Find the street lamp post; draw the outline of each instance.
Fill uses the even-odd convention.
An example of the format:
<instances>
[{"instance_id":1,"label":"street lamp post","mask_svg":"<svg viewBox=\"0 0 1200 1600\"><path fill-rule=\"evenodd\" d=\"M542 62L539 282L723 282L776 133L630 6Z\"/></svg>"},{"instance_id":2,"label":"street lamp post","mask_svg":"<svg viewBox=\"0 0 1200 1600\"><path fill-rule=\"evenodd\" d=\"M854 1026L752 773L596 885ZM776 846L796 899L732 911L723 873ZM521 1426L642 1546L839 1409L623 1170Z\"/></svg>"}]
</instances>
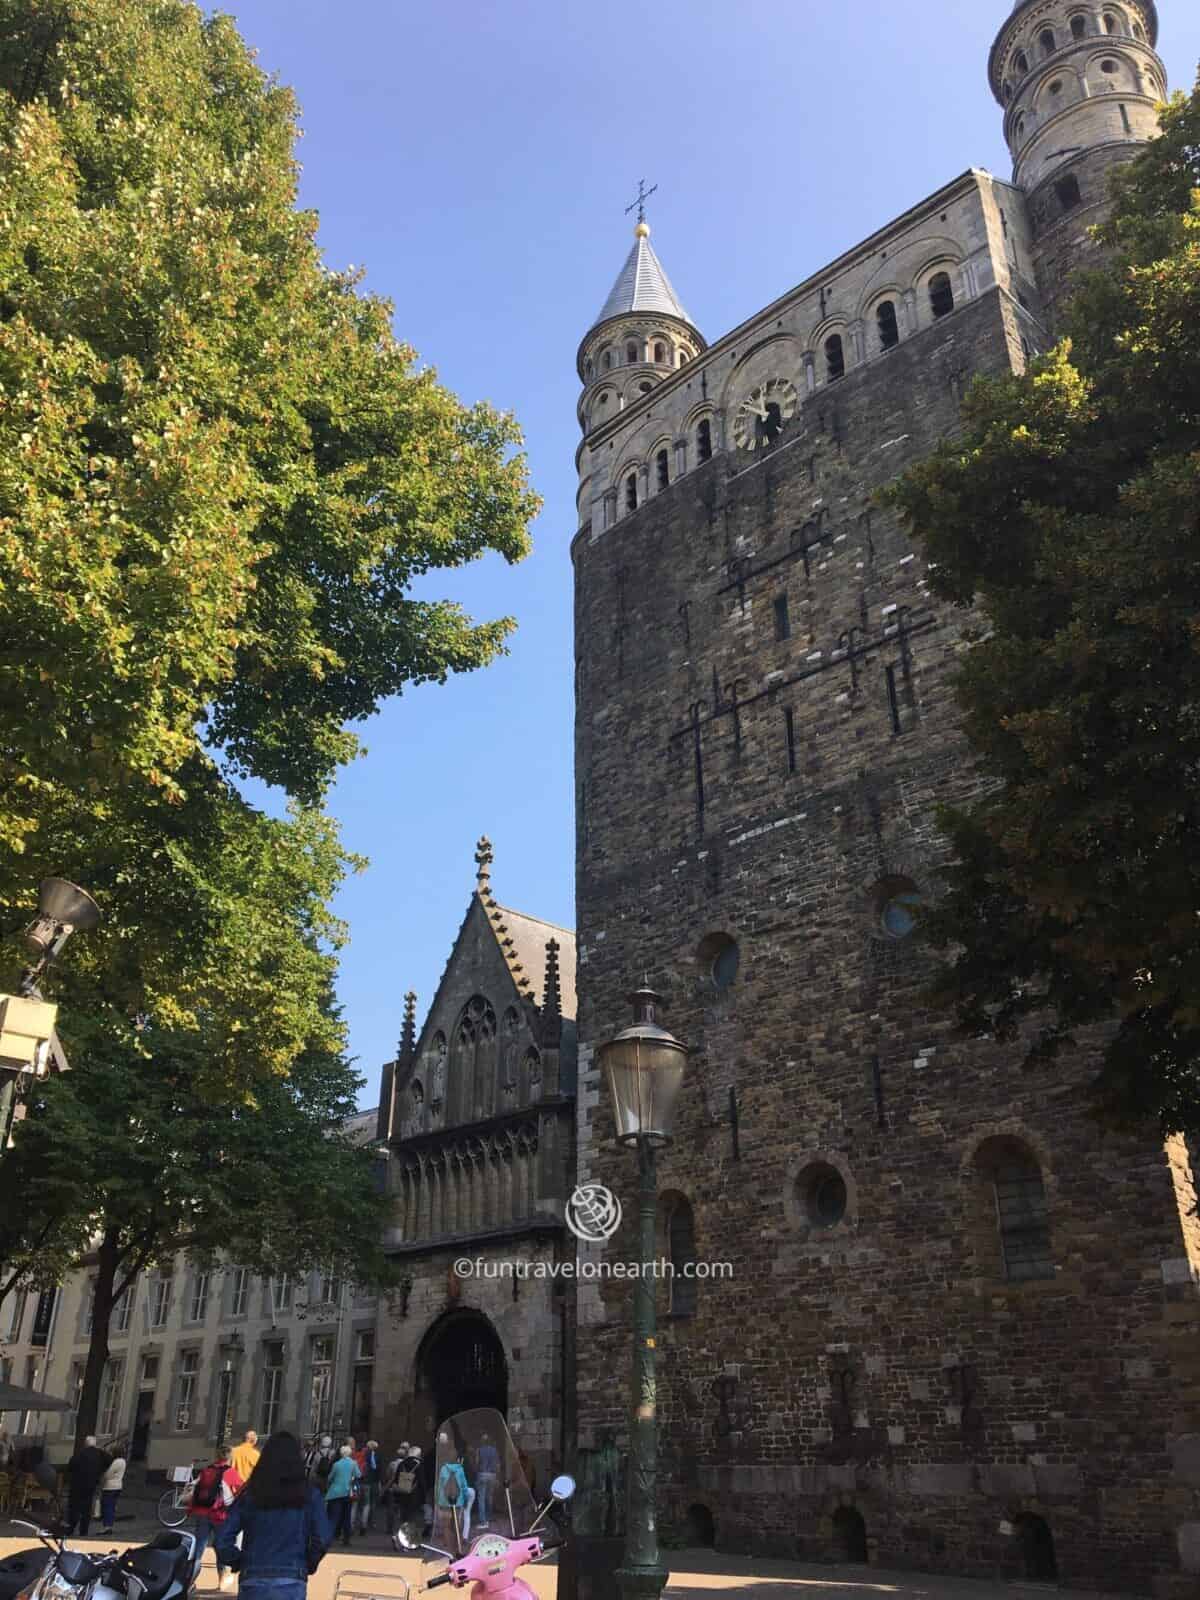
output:
<instances>
[{"instance_id":1,"label":"street lamp post","mask_svg":"<svg viewBox=\"0 0 1200 1600\"><path fill-rule=\"evenodd\" d=\"M687 1048L654 1021L658 997L646 984L630 997L635 1009L635 1023L598 1049L613 1105L619 1142L637 1147L638 1167L639 1269L634 1292L632 1398L624 1564L616 1574L624 1600L657 1600L668 1578L659 1556L656 1514L657 1436L656 1405L656 1153L672 1136L675 1106L687 1058Z\"/></svg>"}]
</instances>

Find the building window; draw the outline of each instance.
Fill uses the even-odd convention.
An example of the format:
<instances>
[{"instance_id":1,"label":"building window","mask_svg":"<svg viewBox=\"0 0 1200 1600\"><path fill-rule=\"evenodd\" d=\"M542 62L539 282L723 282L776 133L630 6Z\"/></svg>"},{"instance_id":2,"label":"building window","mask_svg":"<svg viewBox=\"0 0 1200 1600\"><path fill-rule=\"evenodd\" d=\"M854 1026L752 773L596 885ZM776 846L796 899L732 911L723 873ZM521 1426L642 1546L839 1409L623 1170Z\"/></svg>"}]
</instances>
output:
<instances>
[{"instance_id":1,"label":"building window","mask_svg":"<svg viewBox=\"0 0 1200 1600\"><path fill-rule=\"evenodd\" d=\"M1084 17L1080 15L1075 15L1070 20L1070 27L1073 38L1077 40L1084 38L1086 25Z\"/></svg>"},{"instance_id":2,"label":"building window","mask_svg":"<svg viewBox=\"0 0 1200 1600\"><path fill-rule=\"evenodd\" d=\"M232 1281L230 1305L230 1316L235 1317L244 1316L247 1310L250 1276L249 1269L243 1268L232 1269Z\"/></svg>"},{"instance_id":3,"label":"building window","mask_svg":"<svg viewBox=\"0 0 1200 1600\"><path fill-rule=\"evenodd\" d=\"M1017 71L1022 74L1028 73L1029 67L1028 59L1024 52L1018 52L1015 61L1015 66Z\"/></svg>"},{"instance_id":4,"label":"building window","mask_svg":"<svg viewBox=\"0 0 1200 1600\"><path fill-rule=\"evenodd\" d=\"M875 886L874 895L878 929L886 939L897 941L909 938L916 926L915 910L922 898L919 888L910 878L893 877L884 880Z\"/></svg>"},{"instance_id":5,"label":"building window","mask_svg":"<svg viewBox=\"0 0 1200 1600\"><path fill-rule=\"evenodd\" d=\"M1143 28L1139 23L1135 22L1132 26L1133 37L1140 42L1145 42L1145 34Z\"/></svg>"},{"instance_id":6,"label":"building window","mask_svg":"<svg viewBox=\"0 0 1200 1600\"><path fill-rule=\"evenodd\" d=\"M876 317L881 350L885 351L896 346L899 341L899 330L895 305L890 301L885 301L877 308Z\"/></svg>"},{"instance_id":7,"label":"building window","mask_svg":"<svg viewBox=\"0 0 1200 1600\"><path fill-rule=\"evenodd\" d=\"M290 1312L293 1300L293 1285L289 1276L285 1274L272 1279L271 1287L271 1302L273 1319L277 1319L282 1314Z\"/></svg>"},{"instance_id":8,"label":"building window","mask_svg":"<svg viewBox=\"0 0 1200 1600\"><path fill-rule=\"evenodd\" d=\"M361 1361L373 1360L375 1356L375 1330L371 1328L358 1330L356 1338L356 1360Z\"/></svg>"},{"instance_id":9,"label":"building window","mask_svg":"<svg viewBox=\"0 0 1200 1600\"><path fill-rule=\"evenodd\" d=\"M1018 141L1023 138L1025 126L1025 122L1023 117L1018 117L1015 127L1015 136Z\"/></svg>"},{"instance_id":10,"label":"building window","mask_svg":"<svg viewBox=\"0 0 1200 1600\"><path fill-rule=\"evenodd\" d=\"M169 1316L172 1293L172 1278L168 1276L160 1276L153 1280L151 1287L150 1302L150 1328L159 1328L165 1326Z\"/></svg>"},{"instance_id":11,"label":"building window","mask_svg":"<svg viewBox=\"0 0 1200 1600\"><path fill-rule=\"evenodd\" d=\"M210 1273L202 1271L195 1274L189 1306L189 1321L195 1323L204 1322L208 1304Z\"/></svg>"},{"instance_id":12,"label":"building window","mask_svg":"<svg viewBox=\"0 0 1200 1600\"><path fill-rule=\"evenodd\" d=\"M1132 134L1132 129L1131 124L1127 109L1123 102L1119 107L1123 129L1126 134Z\"/></svg>"},{"instance_id":13,"label":"building window","mask_svg":"<svg viewBox=\"0 0 1200 1600\"><path fill-rule=\"evenodd\" d=\"M1101 70L1104 74L1111 75L1116 74L1118 70L1118 65L1116 61L1111 59L1106 59L1101 62Z\"/></svg>"},{"instance_id":14,"label":"building window","mask_svg":"<svg viewBox=\"0 0 1200 1600\"><path fill-rule=\"evenodd\" d=\"M111 1438L116 1430L124 1371L124 1359L117 1358L109 1361L106 1365L102 1382L98 1418L98 1430L100 1438Z\"/></svg>"},{"instance_id":15,"label":"building window","mask_svg":"<svg viewBox=\"0 0 1200 1600\"><path fill-rule=\"evenodd\" d=\"M843 342L840 335L834 334L825 339L824 350L826 365L826 377L828 382L836 381L842 378L845 372L845 366Z\"/></svg>"},{"instance_id":16,"label":"building window","mask_svg":"<svg viewBox=\"0 0 1200 1600\"><path fill-rule=\"evenodd\" d=\"M140 1387L154 1387L157 1383L159 1368L159 1357L155 1355L145 1355L142 1359L141 1368Z\"/></svg>"},{"instance_id":17,"label":"building window","mask_svg":"<svg viewBox=\"0 0 1200 1600\"><path fill-rule=\"evenodd\" d=\"M175 1412L175 1431L188 1432L192 1424L200 1367L200 1352L194 1349L181 1352L177 1380L177 1392Z\"/></svg>"},{"instance_id":18,"label":"building window","mask_svg":"<svg viewBox=\"0 0 1200 1600\"><path fill-rule=\"evenodd\" d=\"M1056 46L1055 35L1051 29L1047 28L1039 34L1039 43L1042 50L1043 56L1048 56L1054 53Z\"/></svg>"},{"instance_id":19,"label":"building window","mask_svg":"<svg viewBox=\"0 0 1200 1600\"><path fill-rule=\"evenodd\" d=\"M1116 21L1113 16L1106 14L1103 19L1104 27L1105 32L1110 35L1116 33L1117 29Z\"/></svg>"},{"instance_id":20,"label":"building window","mask_svg":"<svg viewBox=\"0 0 1200 1600\"><path fill-rule=\"evenodd\" d=\"M96 1296L96 1277L91 1277L88 1281L88 1290L83 1329L85 1337L91 1337L94 1327L95 1302Z\"/></svg>"},{"instance_id":21,"label":"building window","mask_svg":"<svg viewBox=\"0 0 1200 1600\"><path fill-rule=\"evenodd\" d=\"M678 354L678 364L680 367L685 364L688 359L688 351L681 349Z\"/></svg>"},{"instance_id":22,"label":"building window","mask_svg":"<svg viewBox=\"0 0 1200 1600\"><path fill-rule=\"evenodd\" d=\"M796 751L794 713L793 708L787 707L784 712L786 749L787 755L787 769L790 775L796 772Z\"/></svg>"},{"instance_id":23,"label":"building window","mask_svg":"<svg viewBox=\"0 0 1200 1600\"><path fill-rule=\"evenodd\" d=\"M662 449L656 455L656 469L657 489L662 490L669 486L669 457L667 449Z\"/></svg>"},{"instance_id":24,"label":"building window","mask_svg":"<svg viewBox=\"0 0 1200 1600\"><path fill-rule=\"evenodd\" d=\"M136 1281L131 1283L117 1301L113 1309L111 1325L113 1333L124 1334L128 1332L134 1303L136 1296Z\"/></svg>"},{"instance_id":25,"label":"building window","mask_svg":"<svg viewBox=\"0 0 1200 1600\"><path fill-rule=\"evenodd\" d=\"M586 380L590 381L594 375L594 364L592 360L588 359L585 364L585 376Z\"/></svg>"},{"instance_id":26,"label":"building window","mask_svg":"<svg viewBox=\"0 0 1200 1600\"><path fill-rule=\"evenodd\" d=\"M626 358L627 364L636 364L638 360L638 348L635 342L629 341L626 346Z\"/></svg>"},{"instance_id":27,"label":"building window","mask_svg":"<svg viewBox=\"0 0 1200 1600\"><path fill-rule=\"evenodd\" d=\"M1078 181L1074 175L1068 175L1055 182L1054 188L1063 212L1069 212L1081 203L1081 193Z\"/></svg>"},{"instance_id":28,"label":"building window","mask_svg":"<svg viewBox=\"0 0 1200 1600\"><path fill-rule=\"evenodd\" d=\"M656 364L665 364L667 361L667 355L665 343L659 342L654 344L654 353L653 358Z\"/></svg>"},{"instance_id":29,"label":"building window","mask_svg":"<svg viewBox=\"0 0 1200 1600\"><path fill-rule=\"evenodd\" d=\"M320 1281L319 1299L320 1303L328 1305L336 1305L340 1303L342 1292L342 1281L337 1277L330 1275L323 1275Z\"/></svg>"},{"instance_id":30,"label":"building window","mask_svg":"<svg viewBox=\"0 0 1200 1600\"><path fill-rule=\"evenodd\" d=\"M309 1426L311 1431L318 1432L326 1423L331 1395L333 1350L333 1337L323 1336L313 1338L311 1345L311 1367L309 1389Z\"/></svg>"},{"instance_id":31,"label":"building window","mask_svg":"<svg viewBox=\"0 0 1200 1600\"><path fill-rule=\"evenodd\" d=\"M805 1169L797 1178L797 1199L801 1216L814 1228L833 1228L844 1219L848 1205L848 1194L845 1179L836 1168L826 1162L818 1162Z\"/></svg>"},{"instance_id":32,"label":"building window","mask_svg":"<svg viewBox=\"0 0 1200 1600\"><path fill-rule=\"evenodd\" d=\"M1061 79L1057 79L1049 85L1049 94L1056 97L1061 94L1063 87L1063 83Z\"/></svg>"},{"instance_id":33,"label":"building window","mask_svg":"<svg viewBox=\"0 0 1200 1600\"><path fill-rule=\"evenodd\" d=\"M787 593L785 592L775 597L773 604L774 628L776 641L786 640L790 635L790 623Z\"/></svg>"},{"instance_id":34,"label":"building window","mask_svg":"<svg viewBox=\"0 0 1200 1600\"><path fill-rule=\"evenodd\" d=\"M711 423L707 418L699 423L697 430L697 457L699 462L703 463L711 459L713 452L712 448Z\"/></svg>"},{"instance_id":35,"label":"building window","mask_svg":"<svg viewBox=\"0 0 1200 1600\"><path fill-rule=\"evenodd\" d=\"M643 395L651 393L653 386L650 382L643 382L639 384L638 392Z\"/></svg>"},{"instance_id":36,"label":"building window","mask_svg":"<svg viewBox=\"0 0 1200 1600\"><path fill-rule=\"evenodd\" d=\"M625 503L626 511L631 512L636 510L638 505L637 473L635 471L629 474L625 482Z\"/></svg>"},{"instance_id":37,"label":"building window","mask_svg":"<svg viewBox=\"0 0 1200 1600\"><path fill-rule=\"evenodd\" d=\"M1010 82L1005 81L1002 87L1002 98L1004 103L1007 104L1011 101L1013 90Z\"/></svg>"},{"instance_id":38,"label":"building window","mask_svg":"<svg viewBox=\"0 0 1200 1600\"><path fill-rule=\"evenodd\" d=\"M78 1423L78 1416L85 1377L86 1362L77 1361L72 1364L71 1375L67 1397L72 1405L66 1431L74 1433Z\"/></svg>"},{"instance_id":39,"label":"building window","mask_svg":"<svg viewBox=\"0 0 1200 1600\"><path fill-rule=\"evenodd\" d=\"M695 1315L697 1304L697 1280L695 1276L696 1250L694 1216L691 1205L685 1197L677 1195L669 1206L666 1222L667 1256L672 1267L668 1281L669 1293L669 1314L674 1317L690 1317Z\"/></svg>"},{"instance_id":40,"label":"building window","mask_svg":"<svg viewBox=\"0 0 1200 1600\"><path fill-rule=\"evenodd\" d=\"M264 1358L260 1431L266 1438L277 1429L282 1403L285 1370L284 1357L284 1346L282 1342L269 1342L264 1347Z\"/></svg>"},{"instance_id":41,"label":"building window","mask_svg":"<svg viewBox=\"0 0 1200 1600\"><path fill-rule=\"evenodd\" d=\"M602 352L601 359L601 365L603 370L607 371L611 369L612 363L612 355L610 349L606 349Z\"/></svg>"},{"instance_id":42,"label":"building window","mask_svg":"<svg viewBox=\"0 0 1200 1600\"><path fill-rule=\"evenodd\" d=\"M1043 1177L1039 1163L1027 1146L1016 1138L1002 1136L985 1141L976 1154L975 1166L991 1193L994 1221L999 1237L1004 1277L1011 1281L1053 1278L1055 1271L1051 1250L1048 1212Z\"/></svg>"},{"instance_id":43,"label":"building window","mask_svg":"<svg viewBox=\"0 0 1200 1600\"><path fill-rule=\"evenodd\" d=\"M929 281L929 291L931 310L935 320L948 314L954 310L954 296L951 282L948 272L938 272Z\"/></svg>"},{"instance_id":44,"label":"building window","mask_svg":"<svg viewBox=\"0 0 1200 1600\"><path fill-rule=\"evenodd\" d=\"M702 971L706 973L716 991L722 994L731 988L737 976L740 959L739 947L734 939L725 932L707 934L697 950L697 959Z\"/></svg>"},{"instance_id":45,"label":"building window","mask_svg":"<svg viewBox=\"0 0 1200 1600\"><path fill-rule=\"evenodd\" d=\"M11 1295L0 1314L7 1310L7 1323L0 1335L0 1341L11 1343L19 1341L27 1299L27 1292L22 1290Z\"/></svg>"}]
</instances>

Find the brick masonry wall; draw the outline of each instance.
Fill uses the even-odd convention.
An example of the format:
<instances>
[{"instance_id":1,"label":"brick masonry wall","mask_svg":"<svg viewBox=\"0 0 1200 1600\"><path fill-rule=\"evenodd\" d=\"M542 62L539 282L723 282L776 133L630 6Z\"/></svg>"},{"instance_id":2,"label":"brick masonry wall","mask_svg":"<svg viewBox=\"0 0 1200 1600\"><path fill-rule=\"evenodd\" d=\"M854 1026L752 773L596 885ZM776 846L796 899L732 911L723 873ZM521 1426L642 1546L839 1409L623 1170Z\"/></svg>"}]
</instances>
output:
<instances>
[{"instance_id":1,"label":"brick masonry wall","mask_svg":"<svg viewBox=\"0 0 1200 1600\"><path fill-rule=\"evenodd\" d=\"M1196 1271L1180 1213L1194 1192L1186 1152L1099 1133L1085 1115L1086 1049L1048 1075L1024 1073L1017 1053L958 1041L920 996L928 965L913 943L883 938L874 886L901 875L928 889L942 852L933 806L970 796L976 784L956 725L951 682L967 619L931 602L922 559L896 521L870 506L870 494L957 425L959 396L970 375L1020 363L1018 307L997 288L808 400L765 460L721 453L594 539L587 525L576 540L580 1174L612 1186L626 1203L627 1222L605 1253L631 1259L634 1159L615 1145L593 1048L629 1019L624 995L645 970L669 1000L664 1022L694 1050L660 1186L691 1203L700 1258L734 1263L733 1282L701 1284L694 1316L663 1318L659 1376L664 1524L678 1528L692 1505L709 1509L720 1547L835 1556L847 1506L864 1517L871 1560L975 1574L1020 1573L1019 1544L999 1527L1031 1513L1050 1525L1063 1580L1097 1587L1169 1586L1192 1526L1200 1526ZM1038 1156L1049 1206L1054 1278L1015 1284L1004 1279L991 1188L974 1163L983 1139L1009 1134ZM578 1286L578 1404L581 1447L627 1427L628 1286L608 1280ZM845 1176L848 1213L834 1228L811 1225L796 1185L818 1160ZM712 934L735 938L741 961L733 988L718 995L710 976ZM740 1152L734 1160L728 1091L737 1091ZM786 594L790 637L776 639L776 602Z\"/></svg>"}]
</instances>

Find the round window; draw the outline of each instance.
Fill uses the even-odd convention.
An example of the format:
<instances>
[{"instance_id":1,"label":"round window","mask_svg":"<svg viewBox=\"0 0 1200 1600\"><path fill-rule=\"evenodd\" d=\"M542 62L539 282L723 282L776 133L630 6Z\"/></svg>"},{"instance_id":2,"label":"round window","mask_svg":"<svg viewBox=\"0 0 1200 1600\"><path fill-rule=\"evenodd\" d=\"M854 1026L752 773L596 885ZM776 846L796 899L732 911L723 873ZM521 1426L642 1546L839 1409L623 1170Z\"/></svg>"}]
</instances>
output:
<instances>
[{"instance_id":1,"label":"round window","mask_svg":"<svg viewBox=\"0 0 1200 1600\"><path fill-rule=\"evenodd\" d=\"M1110 59L1102 61L1101 66L1101 70L1106 74L1115 74L1118 70L1116 61Z\"/></svg>"},{"instance_id":2,"label":"round window","mask_svg":"<svg viewBox=\"0 0 1200 1600\"><path fill-rule=\"evenodd\" d=\"M846 1185L842 1175L834 1168L822 1165L809 1173L803 1181L803 1209L810 1223L816 1227L827 1228L835 1226L845 1217L848 1201Z\"/></svg>"},{"instance_id":3,"label":"round window","mask_svg":"<svg viewBox=\"0 0 1200 1600\"><path fill-rule=\"evenodd\" d=\"M892 939L904 939L912 933L916 924L914 909L920 903L921 895L915 890L901 890L889 896L884 902L880 915L880 926L885 935Z\"/></svg>"}]
</instances>

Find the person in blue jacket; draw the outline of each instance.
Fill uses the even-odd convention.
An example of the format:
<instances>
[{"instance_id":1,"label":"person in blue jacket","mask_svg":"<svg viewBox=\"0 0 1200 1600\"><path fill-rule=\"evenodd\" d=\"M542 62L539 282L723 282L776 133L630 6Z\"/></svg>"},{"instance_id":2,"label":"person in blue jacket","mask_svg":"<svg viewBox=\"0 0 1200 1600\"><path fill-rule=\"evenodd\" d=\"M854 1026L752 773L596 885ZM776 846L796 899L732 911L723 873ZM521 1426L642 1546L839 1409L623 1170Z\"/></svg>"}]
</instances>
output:
<instances>
[{"instance_id":1,"label":"person in blue jacket","mask_svg":"<svg viewBox=\"0 0 1200 1600\"><path fill-rule=\"evenodd\" d=\"M306 1481L304 1455L299 1440L292 1433L278 1432L270 1436L246 1484L234 1500L215 1537L218 1562L239 1573L239 1600L306 1600L307 1580L332 1542L332 1532L320 1491Z\"/></svg>"},{"instance_id":2,"label":"person in blue jacket","mask_svg":"<svg viewBox=\"0 0 1200 1600\"><path fill-rule=\"evenodd\" d=\"M349 1546L352 1529L352 1510L362 1472L354 1458L351 1444L343 1444L328 1476L325 1492L326 1511L331 1525L333 1538L340 1537L343 1544Z\"/></svg>"}]
</instances>

